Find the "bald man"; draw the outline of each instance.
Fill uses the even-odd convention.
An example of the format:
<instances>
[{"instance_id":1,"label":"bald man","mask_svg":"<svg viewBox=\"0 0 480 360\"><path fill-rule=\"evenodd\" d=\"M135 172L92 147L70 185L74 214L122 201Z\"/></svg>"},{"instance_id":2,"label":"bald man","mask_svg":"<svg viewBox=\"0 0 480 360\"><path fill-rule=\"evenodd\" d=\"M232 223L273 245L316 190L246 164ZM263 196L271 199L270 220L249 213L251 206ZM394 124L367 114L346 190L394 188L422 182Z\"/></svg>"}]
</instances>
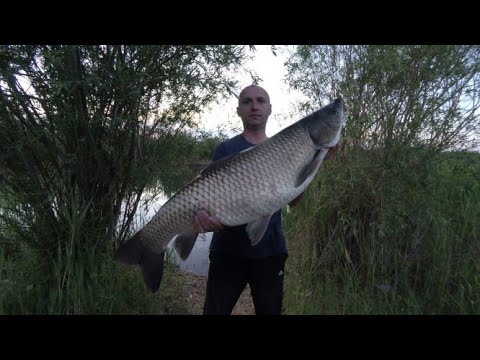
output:
<instances>
[{"instance_id":1,"label":"bald man","mask_svg":"<svg viewBox=\"0 0 480 360\"><path fill-rule=\"evenodd\" d=\"M285 239L283 235L280 210L273 215L264 236L258 244L252 246L247 236L244 225L232 227L223 226L217 218L203 210L198 212L194 220L194 229L200 233L214 231L210 248L210 261L204 310L205 315L229 315L247 284L249 284L256 315L266 314L280 315L282 310L284 269L285 262L288 256ZM266 123L272 111L272 107L267 91L258 85L250 85L242 90L239 96L237 112L243 123L243 132L236 136L218 145L214 152L213 161L239 152L261 143L266 139Z\"/></svg>"}]
</instances>

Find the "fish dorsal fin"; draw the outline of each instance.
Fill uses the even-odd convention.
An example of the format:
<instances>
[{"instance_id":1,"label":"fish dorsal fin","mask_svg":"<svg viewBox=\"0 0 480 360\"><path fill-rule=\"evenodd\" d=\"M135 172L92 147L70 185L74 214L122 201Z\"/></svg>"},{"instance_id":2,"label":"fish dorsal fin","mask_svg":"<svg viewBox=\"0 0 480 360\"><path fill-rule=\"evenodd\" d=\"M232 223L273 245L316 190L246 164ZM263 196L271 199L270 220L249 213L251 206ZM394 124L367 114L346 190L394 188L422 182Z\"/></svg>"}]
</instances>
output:
<instances>
[{"instance_id":1,"label":"fish dorsal fin","mask_svg":"<svg viewBox=\"0 0 480 360\"><path fill-rule=\"evenodd\" d=\"M306 165L299 175L295 184L295 187L299 187L307 181L310 182L313 178L317 172L324 158L328 151L328 148L322 148L316 152L313 158L310 163Z\"/></svg>"},{"instance_id":2,"label":"fish dorsal fin","mask_svg":"<svg viewBox=\"0 0 480 360\"><path fill-rule=\"evenodd\" d=\"M240 156L241 154L251 150L256 147L254 146L239 152L225 156L215 161L214 161L205 168L201 170L199 175L202 176L206 175L206 174L216 170L224 164L230 161L234 158Z\"/></svg>"},{"instance_id":3,"label":"fish dorsal fin","mask_svg":"<svg viewBox=\"0 0 480 360\"><path fill-rule=\"evenodd\" d=\"M185 261L187 259L191 252L196 241L198 234L199 233L193 232L185 232L187 233L183 233L179 234L175 240L174 246L181 259Z\"/></svg>"},{"instance_id":4,"label":"fish dorsal fin","mask_svg":"<svg viewBox=\"0 0 480 360\"><path fill-rule=\"evenodd\" d=\"M246 229L247 234L252 246L258 244L263 237L267 229L271 219L272 214L268 215L260 218L247 224Z\"/></svg>"}]
</instances>

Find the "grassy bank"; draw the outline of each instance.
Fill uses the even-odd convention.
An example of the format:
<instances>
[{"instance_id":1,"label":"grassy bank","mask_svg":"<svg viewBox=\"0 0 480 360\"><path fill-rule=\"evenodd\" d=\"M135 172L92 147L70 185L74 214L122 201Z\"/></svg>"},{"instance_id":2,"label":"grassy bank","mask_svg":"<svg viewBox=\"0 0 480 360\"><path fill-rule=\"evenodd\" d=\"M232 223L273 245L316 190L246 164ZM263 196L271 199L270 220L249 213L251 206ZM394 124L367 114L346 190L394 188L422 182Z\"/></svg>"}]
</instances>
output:
<instances>
[{"instance_id":1,"label":"grassy bank","mask_svg":"<svg viewBox=\"0 0 480 360\"><path fill-rule=\"evenodd\" d=\"M354 154L341 154L325 166L299 206L285 215L285 224L291 255L287 264L285 312L289 314L480 314L480 246L478 242L480 217L480 155L470 153L432 154L418 149L388 159L378 153L358 152Z\"/></svg>"}]
</instances>

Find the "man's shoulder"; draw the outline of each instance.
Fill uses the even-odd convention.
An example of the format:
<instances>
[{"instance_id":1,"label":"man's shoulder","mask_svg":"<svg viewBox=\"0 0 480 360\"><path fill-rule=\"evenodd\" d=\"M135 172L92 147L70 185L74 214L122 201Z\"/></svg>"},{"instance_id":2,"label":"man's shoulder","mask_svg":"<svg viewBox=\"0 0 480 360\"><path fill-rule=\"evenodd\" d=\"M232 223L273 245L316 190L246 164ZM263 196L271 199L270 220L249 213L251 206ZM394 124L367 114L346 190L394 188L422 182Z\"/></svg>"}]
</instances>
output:
<instances>
[{"instance_id":1,"label":"man's shoulder","mask_svg":"<svg viewBox=\"0 0 480 360\"><path fill-rule=\"evenodd\" d=\"M245 146L245 141L241 135L237 135L220 143L217 147L217 148L228 152L235 151L239 151L239 149L243 149Z\"/></svg>"},{"instance_id":2,"label":"man's shoulder","mask_svg":"<svg viewBox=\"0 0 480 360\"><path fill-rule=\"evenodd\" d=\"M237 135L219 144L216 148L214 153L213 160L218 160L226 156L230 155L235 154L242 151L247 149L253 145L249 143L241 135Z\"/></svg>"},{"instance_id":3,"label":"man's shoulder","mask_svg":"<svg viewBox=\"0 0 480 360\"><path fill-rule=\"evenodd\" d=\"M242 143L243 137L239 134L238 134L220 143L219 146L224 146L222 147L228 146L234 144Z\"/></svg>"}]
</instances>

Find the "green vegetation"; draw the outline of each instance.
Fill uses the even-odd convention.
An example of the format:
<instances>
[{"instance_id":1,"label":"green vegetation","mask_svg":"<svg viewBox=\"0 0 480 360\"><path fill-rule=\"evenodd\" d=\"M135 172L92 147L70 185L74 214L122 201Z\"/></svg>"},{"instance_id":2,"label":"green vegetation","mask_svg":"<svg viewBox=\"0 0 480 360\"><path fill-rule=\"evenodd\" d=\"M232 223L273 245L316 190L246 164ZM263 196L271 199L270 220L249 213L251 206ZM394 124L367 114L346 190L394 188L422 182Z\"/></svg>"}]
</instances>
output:
<instances>
[{"instance_id":1,"label":"green vegetation","mask_svg":"<svg viewBox=\"0 0 480 360\"><path fill-rule=\"evenodd\" d=\"M407 159L398 159L396 167L383 171L378 154L366 152L361 154L343 153L327 164L300 204L286 215L286 225L291 255L287 264L285 311L291 314L480 314L480 265L478 258L480 251L480 154L462 152L433 155L417 150L410 153ZM417 161L425 159L423 170Z\"/></svg>"},{"instance_id":2,"label":"green vegetation","mask_svg":"<svg viewBox=\"0 0 480 360\"><path fill-rule=\"evenodd\" d=\"M235 84L232 80L231 71L241 69L247 56L245 46L201 46L44 45L9 45L0 47L0 237L1 267L0 310L4 313L75 314L104 313L121 313L125 311L136 313L152 312L154 298L147 296L141 279L111 261L113 252L120 242L131 235L134 216L146 192L152 197L163 191L170 192L196 169L195 162L204 158L218 139L196 132L195 118L212 102L230 94ZM177 168L192 168L192 171L178 174Z\"/></svg>"},{"instance_id":3,"label":"green vegetation","mask_svg":"<svg viewBox=\"0 0 480 360\"><path fill-rule=\"evenodd\" d=\"M247 57L244 46L65 46L10 45L0 47L0 314L188 314L181 273L168 262L159 294L151 295L145 287L139 270L112 262L113 249L131 234L135 214L145 194L171 194L192 178L211 156L214 145L223 138L197 132L193 119L218 97L231 94L234 84L227 73L240 68ZM289 85L304 92L311 101L298 105L307 112L340 95L344 98L348 108L346 129L337 156L327 161L299 205L284 215L290 254L286 269L285 314L480 314L480 224L480 154L465 150L479 145L480 46L378 46L356 45L352 46L299 46L286 63Z\"/></svg>"},{"instance_id":4,"label":"green vegetation","mask_svg":"<svg viewBox=\"0 0 480 360\"><path fill-rule=\"evenodd\" d=\"M291 252L287 272L286 313L308 314L480 314L479 234L480 214L480 157L478 153L460 150L477 146L480 138L479 107L480 62L478 46L299 46L287 63L290 85L305 92L312 101L301 105L308 110L338 96L343 96L348 107L347 122L338 157L328 161L301 204L286 217Z\"/></svg>"},{"instance_id":5,"label":"green vegetation","mask_svg":"<svg viewBox=\"0 0 480 360\"><path fill-rule=\"evenodd\" d=\"M135 267L120 266L112 261L113 245L107 253L103 252L100 246L88 247L82 244L82 232L93 232L85 227L85 217L88 207L82 210L75 208L75 202L71 200L69 208L61 211L69 216L66 218L69 231L65 248L60 247L46 260L42 253L22 240L22 229L16 230L16 222L6 216L0 216L0 314L187 314L188 310L182 289L183 273L171 262L167 263L160 292L153 296L145 287L141 272ZM177 189L195 176L200 163L208 161L215 146L221 138L206 135L194 136L187 133L183 133L176 136L177 141L167 139L173 147L169 149L176 154L175 160L162 162L160 167L163 171L160 184L152 183L152 187L157 186L163 189ZM15 209L15 199L11 196L0 196L1 209ZM52 266L51 275L45 276L49 262ZM158 149L154 152L164 157L166 152ZM164 143L160 141L153 146L161 147ZM101 244L102 238L93 243ZM177 170L176 165L183 170ZM169 173L168 168L174 169Z\"/></svg>"}]
</instances>

